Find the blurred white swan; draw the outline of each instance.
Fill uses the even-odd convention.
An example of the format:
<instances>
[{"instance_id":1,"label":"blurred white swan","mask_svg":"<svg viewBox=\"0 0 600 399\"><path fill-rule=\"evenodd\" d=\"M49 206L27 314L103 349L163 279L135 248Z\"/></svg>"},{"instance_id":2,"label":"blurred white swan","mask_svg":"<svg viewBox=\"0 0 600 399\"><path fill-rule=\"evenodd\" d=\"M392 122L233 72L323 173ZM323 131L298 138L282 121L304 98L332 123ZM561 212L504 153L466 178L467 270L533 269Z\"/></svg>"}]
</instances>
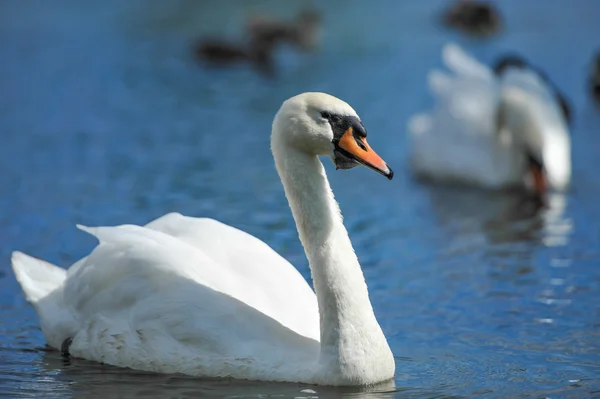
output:
<instances>
[{"instance_id":1,"label":"blurred white swan","mask_svg":"<svg viewBox=\"0 0 600 399\"><path fill-rule=\"evenodd\" d=\"M305 93L285 101L274 119L271 140L272 151L311 269L316 295L296 269L262 241L244 232L211 219L185 217L175 213L168 214L144 226L125 225L114 227L79 227L101 241L90 255L75 263L68 271L19 252L14 252L12 258L13 269L27 298L34 306L48 344L70 355L124 367L164 373L182 373L199 376L336 385L365 385L392 379L395 369L394 358L373 312L364 278L318 155L331 156L337 168L346 169L362 164L392 179L393 173L386 164L367 144L366 131L354 110L343 101L322 93Z\"/></svg>"},{"instance_id":2,"label":"blurred white swan","mask_svg":"<svg viewBox=\"0 0 600 399\"><path fill-rule=\"evenodd\" d=\"M513 186L522 186L541 193L547 189L564 190L569 185L571 173L571 149L568 125L570 114L568 104L546 77L517 56L505 56L497 64L493 70L475 60L455 44L450 43L445 46L442 52L443 60L452 73L433 70L429 76L429 87L435 98L435 106L431 112L413 116L407 125L411 144L410 162L412 169L417 176L439 181L459 182L491 189L497 189Z\"/></svg>"}]
</instances>

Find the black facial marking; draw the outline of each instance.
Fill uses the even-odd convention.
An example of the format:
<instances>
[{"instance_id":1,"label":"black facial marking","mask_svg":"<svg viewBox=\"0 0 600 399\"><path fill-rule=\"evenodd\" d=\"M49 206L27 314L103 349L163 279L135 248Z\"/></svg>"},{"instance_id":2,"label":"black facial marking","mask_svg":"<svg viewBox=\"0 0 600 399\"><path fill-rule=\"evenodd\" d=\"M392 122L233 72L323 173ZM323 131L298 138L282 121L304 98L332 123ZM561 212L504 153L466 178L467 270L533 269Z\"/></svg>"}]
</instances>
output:
<instances>
[{"instance_id":1,"label":"black facial marking","mask_svg":"<svg viewBox=\"0 0 600 399\"><path fill-rule=\"evenodd\" d=\"M333 138L332 142L335 148L335 160L336 168L341 169L349 169L359 164L355 157L350 154L346 151L339 147L339 142L348 129L351 127L353 136L358 146L366 151L367 150L361 139L366 137L367 135L366 129L358 117L352 116L333 114L324 110L321 114L323 118L327 119L331 126L334 138Z\"/></svg>"},{"instance_id":2,"label":"black facial marking","mask_svg":"<svg viewBox=\"0 0 600 399\"><path fill-rule=\"evenodd\" d=\"M363 165L385 176L390 180L393 178L393 172L386 164L386 170L382 170L376 167L355 154L353 154L339 146L339 142L349 129L352 128L351 133L358 147L365 151L369 151L363 140L367 136L367 132L364 126L358 117L354 116L340 115L332 114L328 112L322 112L321 115L323 118L327 119L331 126L334 136L332 142L334 146L333 157L333 161L337 169L350 169L359 165Z\"/></svg>"},{"instance_id":3,"label":"black facial marking","mask_svg":"<svg viewBox=\"0 0 600 399\"><path fill-rule=\"evenodd\" d=\"M358 146L366 151L366 148L361 139L367 136L366 130L360 119L354 116L339 115L324 111L320 114L323 118L327 119L331 126L334 138L333 138L332 142L335 148L334 152L335 156L334 162L337 169L350 169L360 164L351 153L350 154L339 146L339 142L348 129L351 127L353 136Z\"/></svg>"},{"instance_id":4,"label":"black facial marking","mask_svg":"<svg viewBox=\"0 0 600 399\"><path fill-rule=\"evenodd\" d=\"M367 136L367 132L364 126L358 117L352 116L333 114L325 111L320 113L322 117L328 120L332 128L334 136L334 143L337 143L348 129L348 128L352 127L353 134L355 138L363 138ZM357 140L358 143L361 140Z\"/></svg>"},{"instance_id":5,"label":"black facial marking","mask_svg":"<svg viewBox=\"0 0 600 399\"><path fill-rule=\"evenodd\" d=\"M353 168L361 164L355 159L355 157L350 154L346 151L338 147L334 152L334 163L337 169L345 170Z\"/></svg>"}]
</instances>

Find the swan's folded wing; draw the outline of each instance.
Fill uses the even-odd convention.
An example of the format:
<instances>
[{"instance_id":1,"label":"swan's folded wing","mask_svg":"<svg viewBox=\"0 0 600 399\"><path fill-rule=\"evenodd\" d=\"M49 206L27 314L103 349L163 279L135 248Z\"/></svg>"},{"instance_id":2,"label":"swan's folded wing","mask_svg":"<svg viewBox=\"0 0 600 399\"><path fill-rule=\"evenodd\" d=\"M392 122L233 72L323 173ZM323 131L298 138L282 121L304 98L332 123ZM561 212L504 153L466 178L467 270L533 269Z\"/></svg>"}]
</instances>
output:
<instances>
[{"instance_id":1,"label":"swan's folded wing","mask_svg":"<svg viewBox=\"0 0 600 399\"><path fill-rule=\"evenodd\" d=\"M77 226L81 229L95 236L100 242L90 255L75 264L76 268L67 277L64 288L65 301L79 314L107 313L124 310L138 302L154 295L164 287L171 287L168 283L171 278L179 278L188 280L217 291L234 291L239 288L240 282L229 270L222 270L205 254L193 247L168 235L138 226L130 225L123 225L116 227L99 227L93 228Z\"/></svg>"},{"instance_id":2,"label":"swan's folded wing","mask_svg":"<svg viewBox=\"0 0 600 399\"><path fill-rule=\"evenodd\" d=\"M318 350L318 341L304 337L252 305L262 293L263 287L253 285L236 275L232 270L221 267L200 250L173 236L147 228L127 225L116 227L82 228L99 239L100 243L72 274L67 277L64 288L64 302L73 311L77 323L70 351L73 355L114 365L161 372L182 372L207 376L236 376L235 372L244 371L249 363L257 364L252 370L260 378L276 365L282 365L290 352L297 358L316 357Z\"/></svg>"},{"instance_id":3,"label":"swan's folded wing","mask_svg":"<svg viewBox=\"0 0 600 399\"><path fill-rule=\"evenodd\" d=\"M505 72L501 82L503 90L516 90L521 91L526 96L530 96L534 98L557 113L561 114L560 106L558 101L558 97L550 83L546 81L539 75L537 71L530 69L512 69Z\"/></svg>"},{"instance_id":4,"label":"swan's folded wing","mask_svg":"<svg viewBox=\"0 0 600 399\"><path fill-rule=\"evenodd\" d=\"M156 230L177 238L199 249L210 258L221 268L230 272L236 278L245 282L246 286L260 289L261 295L253 298L253 306L275 318L288 327L301 334L314 339L319 339L319 323L317 302L315 294L298 270L263 241L243 231L209 218L197 218L184 216L178 213L171 213L158 218L145 226L149 229ZM238 294L233 292L233 297Z\"/></svg>"},{"instance_id":5,"label":"swan's folded wing","mask_svg":"<svg viewBox=\"0 0 600 399\"><path fill-rule=\"evenodd\" d=\"M454 72L458 76L466 77L474 79L491 82L495 80L493 71L485 65L476 60L476 59L468 54L460 47L456 44L452 43L447 43L442 50L442 56L443 60L449 69Z\"/></svg>"},{"instance_id":6,"label":"swan's folded wing","mask_svg":"<svg viewBox=\"0 0 600 399\"><path fill-rule=\"evenodd\" d=\"M497 130L497 113L500 95L499 84L489 69L470 57L456 46L445 47L443 56L452 72L445 72L434 70L428 75L428 84L434 99L434 107L427 113L414 116L408 123L408 131L411 142L411 165L415 173L424 177L465 181L485 181L491 167L490 160Z\"/></svg>"},{"instance_id":7,"label":"swan's folded wing","mask_svg":"<svg viewBox=\"0 0 600 399\"><path fill-rule=\"evenodd\" d=\"M136 229L138 241L158 231L168 238L174 238L173 245L185 244L194 248L211 262L198 262L193 265L193 270L203 283L212 282L211 286L233 297L244 301L258 310L268 315L299 334L316 340L320 337L318 308L315 294L298 270L261 240L240 230L211 219L187 217L177 213L170 213L151 222L144 227L134 226L121 226L111 229L111 236L124 229ZM68 270L68 277L78 274L89 258L85 257L72 265ZM109 267L100 263L96 267L101 270ZM143 248L146 244L140 243L137 248ZM86 297L83 292L76 297ZM173 249L173 256L179 255Z\"/></svg>"},{"instance_id":8,"label":"swan's folded wing","mask_svg":"<svg viewBox=\"0 0 600 399\"><path fill-rule=\"evenodd\" d=\"M431 92L434 97L434 108L427 114L422 114L410 120L408 129L410 134L417 140L426 140L428 147L437 142L443 147L463 138L470 140L472 136L492 136L496 131L496 118L500 95L500 89L499 84L489 69L467 55L455 45L450 45L444 48L444 58L456 75L438 70L432 70L428 76L428 84ZM429 138L435 139L429 144Z\"/></svg>"},{"instance_id":9,"label":"swan's folded wing","mask_svg":"<svg viewBox=\"0 0 600 399\"><path fill-rule=\"evenodd\" d=\"M457 134L491 135L495 130L495 119L500 96L499 84L493 72L485 65L479 62L461 49L457 44L450 43L443 47L442 58L453 75L434 70L429 75L429 86L436 99L436 111L437 119L448 119L443 123L450 123L449 128Z\"/></svg>"}]
</instances>

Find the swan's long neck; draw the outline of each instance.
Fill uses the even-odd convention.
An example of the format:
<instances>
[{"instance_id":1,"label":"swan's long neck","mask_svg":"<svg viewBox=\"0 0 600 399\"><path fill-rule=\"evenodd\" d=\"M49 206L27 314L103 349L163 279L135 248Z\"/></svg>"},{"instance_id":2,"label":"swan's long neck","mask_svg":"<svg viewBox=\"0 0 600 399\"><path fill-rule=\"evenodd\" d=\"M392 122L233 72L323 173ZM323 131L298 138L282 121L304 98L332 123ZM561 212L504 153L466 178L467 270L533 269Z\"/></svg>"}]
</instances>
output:
<instances>
[{"instance_id":1,"label":"swan's long neck","mask_svg":"<svg viewBox=\"0 0 600 399\"><path fill-rule=\"evenodd\" d=\"M336 370L345 378L356 378L352 374L376 372L382 365L376 363L394 364L388 344L374 315L363 274L343 223L338 204L335 200L322 164L318 157L273 141L273 150L277 169L282 181L310 267L319 306L321 350L320 363L329 370Z\"/></svg>"}]
</instances>

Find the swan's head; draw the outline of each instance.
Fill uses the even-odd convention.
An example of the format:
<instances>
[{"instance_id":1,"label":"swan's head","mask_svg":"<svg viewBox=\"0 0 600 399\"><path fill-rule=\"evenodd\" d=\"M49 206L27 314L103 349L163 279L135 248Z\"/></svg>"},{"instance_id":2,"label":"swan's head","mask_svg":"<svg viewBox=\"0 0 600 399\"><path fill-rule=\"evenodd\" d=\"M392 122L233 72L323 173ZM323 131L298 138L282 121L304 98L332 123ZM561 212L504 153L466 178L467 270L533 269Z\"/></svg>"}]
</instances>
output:
<instances>
[{"instance_id":1,"label":"swan's head","mask_svg":"<svg viewBox=\"0 0 600 399\"><path fill-rule=\"evenodd\" d=\"M393 172L386 163L369 145L367 141L367 131L353 108L345 102L333 96L323 93L304 93L286 100L275 117L273 124L272 137L272 149L275 154L283 146L290 147L311 155L317 155L330 156L337 169L349 169L359 165L363 165L385 176L391 180L393 176Z\"/></svg>"}]
</instances>

